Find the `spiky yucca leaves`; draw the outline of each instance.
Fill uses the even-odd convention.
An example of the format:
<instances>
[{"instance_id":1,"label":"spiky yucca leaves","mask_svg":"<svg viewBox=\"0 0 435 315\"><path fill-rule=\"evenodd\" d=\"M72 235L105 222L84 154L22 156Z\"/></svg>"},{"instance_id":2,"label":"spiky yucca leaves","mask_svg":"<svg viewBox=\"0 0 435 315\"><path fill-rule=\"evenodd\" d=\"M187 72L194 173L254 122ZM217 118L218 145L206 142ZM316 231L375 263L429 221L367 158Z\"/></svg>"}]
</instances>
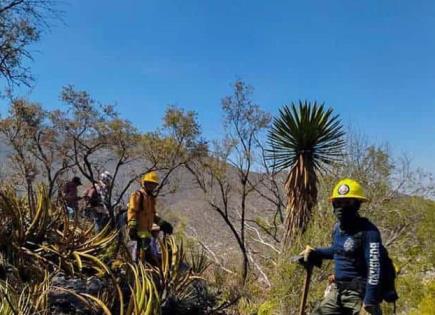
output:
<instances>
[{"instance_id":1,"label":"spiky yucca leaves","mask_svg":"<svg viewBox=\"0 0 435 315\"><path fill-rule=\"evenodd\" d=\"M203 274L206 270L211 264L211 263L208 259L206 254L203 248L199 249L195 248L191 248L191 249L188 256L188 262L193 273L197 275L199 275Z\"/></svg>"},{"instance_id":2,"label":"spiky yucca leaves","mask_svg":"<svg viewBox=\"0 0 435 315\"><path fill-rule=\"evenodd\" d=\"M144 264L140 262L137 264L128 264L129 268L132 273L133 277L132 276L133 283L129 285L131 293L130 299L126 313L128 315L156 315L160 314L160 295L157 289L150 270L145 268Z\"/></svg>"},{"instance_id":3,"label":"spiky yucca leaves","mask_svg":"<svg viewBox=\"0 0 435 315\"><path fill-rule=\"evenodd\" d=\"M299 231L304 232L311 216L312 211L317 202L317 185L319 172L326 171L328 167L339 160L345 143L343 138L344 134L338 115L334 115L332 108L326 109L323 104L304 102L299 101L298 105L292 104L281 109L278 117L274 119L272 127L268 135L270 147L268 157L276 171L288 170L285 187L288 198L287 205L287 226L285 238L286 243Z\"/></svg>"},{"instance_id":4,"label":"spiky yucca leaves","mask_svg":"<svg viewBox=\"0 0 435 315\"><path fill-rule=\"evenodd\" d=\"M18 196L15 190L9 187L4 188L0 192L0 213L5 220L0 223L1 231L3 232L0 241L3 242L9 242L11 238L18 244L22 244L29 240L36 241L44 237L44 233L46 232L50 213L50 201L44 185L38 186L37 199L37 205L36 212L33 214L28 205L27 198L22 196ZM8 233L7 241L4 239L5 235L3 233Z\"/></svg>"},{"instance_id":5,"label":"spiky yucca leaves","mask_svg":"<svg viewBox=\"0 0 435 315\"><path fill-rule=\"evenodd\" d=\"M169 236L164 239L160 244L162 253L161 260L161 264L158 266L145 265L141 262L134 264L125 264L119 267L124 270L127 266L128 280L128 286L130 289L130 296L128 304L126 306L125 314L130 315L157 314L161 314L161 306L169 300L178 308L190 303L193 297L196 292L191 285L196 280L203 280L198 273L203 272L207 268L208 264L202 254L197 256L191 257L196 273L190 267L185 264L185 255L182 243L178 243L173 237ZM106 313L109 308L106 302L101 298L80 293L80 297L89 303L93 303Z\"/></svg>"},{"instance_id":6,"label":"spiky yucca leaves","mask_svg":"<svg viewBox=\"0 0 435 315\"><path fill-rule=\"evenodd\" d=\"M0 189L0 214L3 219L0 225L0 265L13 266L14 273L8 272L7 279L14 277L14 281L5 287L7 291L5 298L12 298L17 297L17 306L28 305L30 303L22 299L28 295L14 295L14 291L24 294L31 289L25 283L39 283L43 284L46 271L64 273L82 278L92 275L107 276L111 281L112 285L107 285L104 292L106 298L99 297L79 292L69 292L94 309L102 309L107 315L107 308L103 300L119 305L120 314L123 314L124 307L122 291L113 272L105 263L104 256L110 250L117 235L117 231L110 229L109 224L95 235L93 226L85 221L69 220L62 206L51 202L44 186L39 186L37 192L33 198L37 203L36 211L31 211L25 196L20 196L11 188Z\"/></svg>"},{"instance_id":7,"label":"spiky yucca leaves","mask_svg":"<svg viewBox=\"0 0 435 315\"><path fill-rule=\"evenodd\" d=\"M172 237L167 237L161 244L162 254L161 265L157 267L142 264L134 265L125 264L120 256L117 266L108 267L106 258L114 245L117 231L107 226L96 235L91 224L85 221L69 220L63 208L49 199L42 185L33 198L37 206L35 211L31 211L26 197L18 194L11 188L0 189L0 215L3 219L0 223L0 270L9 270L0 274L5 281L1 282L2 301L0 314L15 314L15 310L24 310L19 314L44 314L48 301L40 289L35 289L34 284L45 285L46 270L59 275L57 283L65 283L65 288L58 285L45 288L56 296L57 292L63 291L76 297L79 304L93 312L108 314L160 314L161 304L169 300L180 305L199 305L192 284L202 280L199 276L209 265L201 255L190 257L191 268L185 262L185 255L182 244L178 242ZM95 295L68 288L68 279L83 281L97 274L105 284ZM120 288L130 288L131 294L124 290ZM35 291L41 298L36 301ZM123 305L125 297L129 303Z\"/></svg>"},{"instance_id":8,"label":"spiky yucca leaves","mask_svg":"<svg viewBox=\"0 0 435 315\"><path fill-rule=\"evenodd\" d=\"M35 213L31 211L25 196L20 196L11 188L0 189L0 215L3 219L0 223L0 246L7 255L6 259L14 265L27 264L28 268L42 271L46 268L57 271L61 270L71 274L84 268L92 268L101 273L108 272L101 261L101 255L111 247L117 235L117 230L112 230L107 226L95 235L93 231L93 227L85 222L70 221L62 207L51 202L45 187L40 185L35 198L37 206ZM80 228L88 225L87 229ZM44 268L39 268L40 264Z\"/></svg>"},{"instance_id":9,"label":"spiky yucca leaves","mask_svg":"<svg viewBox=\"0 0 435 315\"><path fill-rule=\"evenodd\" d=\"M48 295L50 288L50 277L46 271L43 281L35 284L25 286L19 291L6 281L0 280L0 315L12 315L21 314L19 315L49 314L48 301Z\"/></svg>"},{"instance_id":10,"label":"spiky yucca leaves","mask_svg":"<svg viewBox=\"0 0 435 315\"><path fill-rule=\"evenodd\" d=\"M45 266L51 263L34 251L36 248L35 244L43 242L46 238L50 223L55 217L45 187L41 185L38 188L36 195L32 200L36 200L36 211L31 211L28 202L29 199L25 196L18 195L16 191L10 187L6 187L0 190L0 216L2 219L0 223L0 246L4 259L10 264L16 267L20 272L22 277L27 278L27 274L33 278L37 277L41 280L44 275ZM34 259L43 260L42 268L39 263L34 263Z\"/></svg>"},{"instance_id":11,"label":"spiky yucca leaves","mask_svg":"<svg viewBox=\"0 0 435 315\"><path fill-rule=\"evenodd\" d=\"M43 253L50 257L51 261L56 261L61 268L72 275L76 271L80 272L84 269L93 269L100 274L109 273L109 268L103 262L101 257L106 250L112 245L117 235L117 230L111 230L108 225L95 235L92 234L92 228L86 231L77 229L72 233L67 234L57 231L58 238L56 242L48 244L39 244L39 249L36 250L37 253Z\"/></svg>"},{"instance_id":12,"label":"spiky yucca leaves","mask_svg":"<svg viewBox=\"0 0 435 315\"><path fill-rule=\"evenodd\" d=\"M181 296L187 288L189 283L191 280L191 275L190 270L182 270L182 265L185 258L182 242L178 245L174 238L171 236L165 238L163 242L160 242L162 254L161 257L161 266L160 266L154 270L158 273L158 286L162 294L162 300L164 301L171 296Z\"/></svg>"},{"instance_id":13,"label":"spiky yucca leaves","mask_svg":"<svg viewBox=\"0 0 435 315\"><path fill-rule=\"evenodd\" d=\"M53 289L64 292L74 297L81 302L80 309L86 308L86 310L92 314L101 314L101 310L105 315L112 315L109 305L114 303L108 300L112 297L106 290L102 295L97 296L86 293L77 292L71 289L60 287L53 287ZM122 306L119 313L120 315L124 314Z\"/></svg>"},{"instance_id":14,"label":"spiky yucca leaves","mask_svg":"<svg viewBox=\"0 0 435 315\"><path fill-rule=\"evenodd\" d=\"M197 300L201 298L198 293L194 285L197 281L204 281L201 275L208 266L205 257L196 256L190 259L194 262L194 266L188 266L182 241L177 242L174 237L170 236L165 238L160 243L162 255L161 256L161 265L153 268L156 286L160 294L162 304L167 312L171 313L181 313L185 310L193 307L197 304L199 304Z\"/></svg>"}]
</instances>

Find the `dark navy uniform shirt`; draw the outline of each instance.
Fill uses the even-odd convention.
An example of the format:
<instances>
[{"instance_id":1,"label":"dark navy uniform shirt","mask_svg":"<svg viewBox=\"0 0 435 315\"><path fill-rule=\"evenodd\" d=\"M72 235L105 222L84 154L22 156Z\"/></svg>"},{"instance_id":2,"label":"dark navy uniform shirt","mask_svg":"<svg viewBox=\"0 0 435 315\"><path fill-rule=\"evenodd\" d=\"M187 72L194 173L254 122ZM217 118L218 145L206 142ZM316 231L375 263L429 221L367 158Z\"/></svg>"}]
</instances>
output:
<instances>
[{"instance_id":1,"label":"dark navy uniform shirt","mask_svg":"<svg viewBox=\"0 0 435 315\"><path fill-rule=\"evenodd\" d=\"M363 300L366 305L371 305L380 303L381 287L380 279L381 269L381 250L382 244L379 229L366 218L360 218L351 231L346 231L341 230L338 224L335 225L332 237L332 246L325 248L316 248L314 252L324 259L333 259L335 263L335 276L337 281L348 281L358 277L362 278L367 283Z\"/></svg>"}]
</instances>

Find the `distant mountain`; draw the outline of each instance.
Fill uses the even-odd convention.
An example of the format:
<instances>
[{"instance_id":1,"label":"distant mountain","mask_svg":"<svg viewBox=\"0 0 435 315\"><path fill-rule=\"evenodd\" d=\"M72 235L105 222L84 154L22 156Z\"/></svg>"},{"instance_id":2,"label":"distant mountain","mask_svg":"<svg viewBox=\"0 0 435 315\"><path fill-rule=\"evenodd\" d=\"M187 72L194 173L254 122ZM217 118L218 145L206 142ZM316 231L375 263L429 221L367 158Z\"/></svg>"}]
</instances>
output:
<instances>
[{"instance_id":1,"label":"distant mountain","mask_svg":"<svg viewBox=\"0 0 435 315\"><path fill-rule=\"evenodd\" d=\"M178 189L175 193L169 194L161 198L160 203L164 212L171 216L184 218L186 222L186 233L191 236L194 230L198 234L198 238L220 254L231 259L234 254L239 252L238 246L233 235L221 216L213 209L209 205L205 199L203 193L197 186L192 175L185 170L180 170L176 175L180 185ZM260 217L271 216L274 214L269 210L271 206L265 199L260 197L257 193L253 192L248 199L246 217L247 220L255 220ZM240 194L233 190L230 202L233 207L240 207ZM235 218L239 217L235 211L231 215ZM240 223L238 222L234 225L239 229ZM215 198L219 200L220 196L216 194ZM234 178L238 175L234 172Z\"/></svg>"}]
</instances>

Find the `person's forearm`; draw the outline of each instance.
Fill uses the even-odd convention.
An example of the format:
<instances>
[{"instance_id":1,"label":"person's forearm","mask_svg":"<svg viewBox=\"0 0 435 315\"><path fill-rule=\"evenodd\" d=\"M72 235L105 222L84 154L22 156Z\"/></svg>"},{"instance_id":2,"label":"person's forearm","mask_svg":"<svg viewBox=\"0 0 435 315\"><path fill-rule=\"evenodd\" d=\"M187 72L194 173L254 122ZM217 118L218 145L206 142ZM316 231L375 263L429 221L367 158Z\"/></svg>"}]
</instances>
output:
<instances>
[{"instance_id":1,"label":"person's forearm","mask_svg":"<svg viewBox=\"0 0 435 315\"><path fill-rule=\"evenodd\" d=\"M315 248L314 253L319 257L323 259L333 259L334 251L332 245L331 247L327 247Z\"/></svg>"}]
</instances>

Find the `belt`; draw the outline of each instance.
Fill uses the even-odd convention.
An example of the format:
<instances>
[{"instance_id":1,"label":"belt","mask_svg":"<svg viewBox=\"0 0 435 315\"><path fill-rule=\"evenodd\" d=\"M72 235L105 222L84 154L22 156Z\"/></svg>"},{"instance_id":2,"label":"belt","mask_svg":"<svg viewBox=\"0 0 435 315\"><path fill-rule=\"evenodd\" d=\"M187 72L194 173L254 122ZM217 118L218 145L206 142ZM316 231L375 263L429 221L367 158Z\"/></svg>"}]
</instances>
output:
<instances>
[{"instance_id":1,"label":"belt","mask_svg":"<svg viewBox=\"0 0 435 315\"><path fill-rule=\"evenodd\" d=\"M336 280L335 282L338 290L352 290L357 292L361 294L363 294L365 290L366 282L364 279L360 278L355 278L351 280Z\"/></svg>"}]
</instances>

